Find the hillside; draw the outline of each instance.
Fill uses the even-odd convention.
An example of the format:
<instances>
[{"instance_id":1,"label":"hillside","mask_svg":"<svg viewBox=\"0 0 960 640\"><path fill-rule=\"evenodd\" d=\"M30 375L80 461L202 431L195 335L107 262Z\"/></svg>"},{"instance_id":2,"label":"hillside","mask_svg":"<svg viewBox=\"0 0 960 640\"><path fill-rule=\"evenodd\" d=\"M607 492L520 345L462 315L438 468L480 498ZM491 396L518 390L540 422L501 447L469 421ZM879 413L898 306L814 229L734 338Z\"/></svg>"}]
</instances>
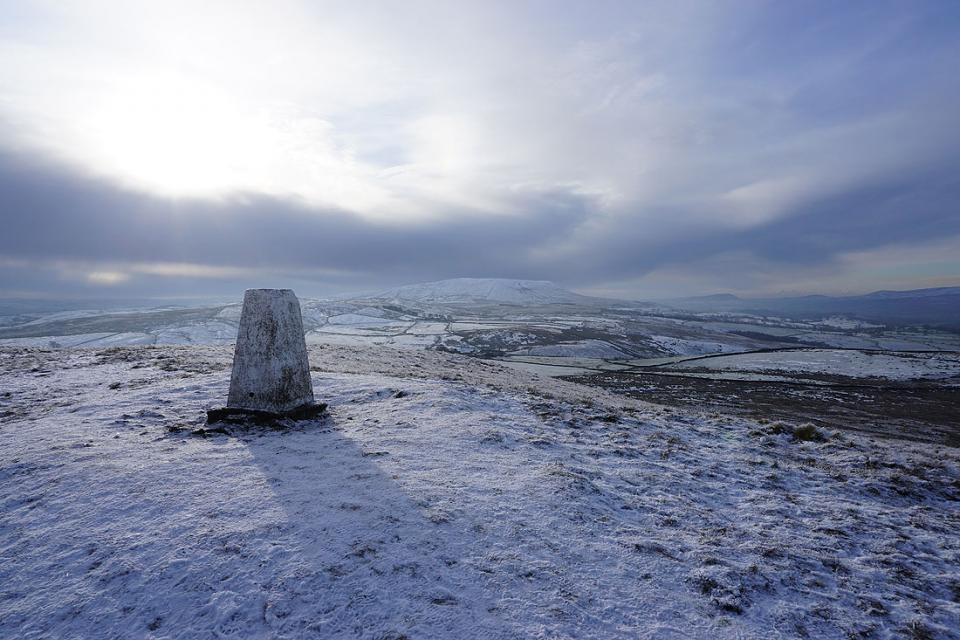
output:
<instances>
[{"instance_id":1,"label":"hillside","mask_svg":"<svg viewBox=\"0 0 960 640\"><path fill-rule=\"evenodd\" d=\"M797 438L791 425L672 410L462 357L434 352L323 345L310 348L314 389L331 408L323 420L247 429L204 429L203 410L225 401L230 347L136 347L70 350L0 349L0 482L4 491L0 519L0 637L59 637L486 638L561 637L621 638L902 637L955 638L960 625L958 549L960 461L955 450L827 432L824 440Z\"/></svg>"}]
</instances>

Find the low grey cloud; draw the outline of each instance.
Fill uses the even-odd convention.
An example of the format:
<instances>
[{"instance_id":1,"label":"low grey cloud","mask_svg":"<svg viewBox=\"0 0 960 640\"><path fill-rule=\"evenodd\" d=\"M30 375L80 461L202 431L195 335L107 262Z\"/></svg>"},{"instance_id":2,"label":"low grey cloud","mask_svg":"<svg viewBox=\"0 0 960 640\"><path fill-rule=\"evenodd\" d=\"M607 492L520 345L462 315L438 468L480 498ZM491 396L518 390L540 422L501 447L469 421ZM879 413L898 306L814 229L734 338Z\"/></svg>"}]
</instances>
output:
<instances>
[{"instance_id":1,"label":"low grey cloud","mask_svg":"<svg viewBox=\"0 0 960 640\"><path fill-rule=\"evenodd\" d=\"M235 196L220 202L201 200L171 200L120 189L107 182L71 172L63 167L44 165L7 155L0 157L0 186L6 210L18 212L6 219L6 231L0 238L0 255L31 264L83 264L92 274L129 264L188 264L262 271L280 276L287 274L318 282L343 280L357 284L372 284L438 276L463 276L479 272L504 277L526 272L544 275L555 266L551 261L534 259L532 254L567 236L592 213L589 201L581 196L562 192L530 193L517 197L517 205L532 213L493 222L487 217L468 212L448 217L440 222L405 222L401 224L369 220L341 210L319 209L285 200L257 195Z\"/></svg>"},{"instance_id":2,"label":"low grey cloud","mask_svg":"<svg viewBox=\"0 0 960 640\"><path fill-rule=\"evenodd\" d=\"M347 288L361 289L428 279L469 276L547 278L586 289L607 283L639 278L660 268L707 269L716 256L738 252L747 257L738 268L816 269L848 252L905 243L923 243L960 235L960 218L955 213L960 184L944 166L903 178L899 183L870 186L816 201L766 224L745 229L707 225L693 230L683 223L689 212L663 210L660 225L634 223L630 217L598 219L598 204L584 195L561 191L518 194L514 204L523 214L492 218L473 212L461 212L436 221L395 223L365 219L349 211L316 208L292 201L255 195L237 196L221 201L161 198L125 189L63 167L0 154L0 189L6 210L18 213L5 219L5 233L0 236L0 255L6 259L3 287L9 291L52 290L62 294L107 287L114 293L228 293L250 282L298 281L317 293ZM729 273L724 277L734 286L745 274ZM32 274L33 283L23 281L25 271Z\"/></svg>"}]
</instances>

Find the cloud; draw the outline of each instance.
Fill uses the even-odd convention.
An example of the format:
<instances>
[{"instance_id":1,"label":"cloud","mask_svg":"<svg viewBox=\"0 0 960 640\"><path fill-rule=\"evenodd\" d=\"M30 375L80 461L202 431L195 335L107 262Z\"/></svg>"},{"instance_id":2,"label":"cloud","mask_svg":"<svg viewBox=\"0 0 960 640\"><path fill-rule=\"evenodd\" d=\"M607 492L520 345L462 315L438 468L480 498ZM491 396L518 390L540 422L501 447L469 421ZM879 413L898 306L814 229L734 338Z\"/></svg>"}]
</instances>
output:
<instances>
[{"instance_id":1,"label":"cloud","mask_svg":"<svg viewBox=\"0 0 960 640\"><path fill-rule=\"evenodd\" d=\"M479 271L507 277L517 270L540 269L529 256L531 251L567 234L590 214L590 200L572 193L530 191L516 194L516 206L534 212L491 225L488 218L467 211L439 222L406 221L402 224L372 220L341 210L315 208L294 202L258 195L237 196L225 201L166 199L119 188L103 180L77 174L62 166L40 164L17 157L0 155L0 187L6 211L17 212L5 219L6 233L0 235L0 255L22 261L121 264L134 265L127 272L163 276L241 276L244 270L297 273L314 271L321 280L334 271L362 275L390 274L392 280L427 277L433 273L467 275Z\"/></svg>"},{"instance_id":2,"label":"cloud","mask_svg":"<svg viewBox=\"0 0 960 640\"><path fill-rule=\"evenodd\" d=\"M478 275L508 277L550 278L576 286L591 287L682 266L690 273L703 272L702 282L721 265L726 286L760 284L752 274L758 269L789 281L792 272L836 266L840 255L906 242L916 244L960 234L960 224L954 209L960 189L948 175L923 175L806 204L806 209L749 229L726 225L689 228L684 212L663 211L661 224L644 226L628 218L603 216L595 199L569 190L517 192L514 206L525 214L496 219L469 211L437 221L373 221L346 211L314 208L299 203L256 195L238 196L226 201L164 199L121 188L57 165L41 165L16 156L0 155L0 184L5 210L17 213L5 218L5 233L0 236L0 272L27 268L54 273L61 293L78 286L76 274L85 274L87 283L130 287L222 291L254 281L295 279L321 288L366 287L436 278ZM716 260L733 252L739 256L736 262ZM870 215L847 216L850 210L870 211Z\"/></svg>"},{"instance_id":3,"label":"cloud","mask_svg":"<svg viewBox=\"0 0 960 640\"><path fill-rule=\"evenodd\" d=\"M120 271L112 271L96 270L86 273L86 279L90 282L95 284L110 285L118 284L129 280L129 275Z\"/></svg>"},{"instance_id":4,"label":"cloud","mask_svg":"<svg viewBox=\"0 0 960 640\"><path fill-rule=\"evenodd\" d=\"M552 3L462 4L419 2L368 6L283 1L235 7L232 3L30 3L0 27L0 246L6 291L96 286L122 291L232 286L259 277L357 285L472 275L549 278L580 287L624 287L667 272L701 273L704 288L719 267L730 286L779 286L754 276L761 269L787 284L802 273L855 286L856 268L842 258L900 244L917 246L958 233L953 168L960 157L959 90L951 64L960 54L955 3L803 3L609 3L559 9ZM9 260L30 261L47 279L33 280ZM692 274L683 286L698 289Z\"/></svg>"}]
</instances>

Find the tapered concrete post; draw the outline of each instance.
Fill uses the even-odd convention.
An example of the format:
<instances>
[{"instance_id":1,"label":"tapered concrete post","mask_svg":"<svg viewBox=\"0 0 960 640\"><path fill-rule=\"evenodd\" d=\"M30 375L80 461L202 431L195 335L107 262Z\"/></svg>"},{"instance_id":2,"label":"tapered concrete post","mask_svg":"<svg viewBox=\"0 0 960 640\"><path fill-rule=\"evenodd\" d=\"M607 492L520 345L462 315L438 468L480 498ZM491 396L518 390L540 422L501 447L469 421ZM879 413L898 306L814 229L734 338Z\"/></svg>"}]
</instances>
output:
<instances>
[{"instance_id":1,"label":"tapered concrete post","mask_svg":"<svg viewBox=\"0 0 960 640\"><path fill-rule=\"evenodd\" d=\"M208 421L224 420L237 415L309 417L318 413L327 405L315 405L299 301L291 289L249 289L245 293L234 356L227 408L208 412Z\"/></svg>"}]
</instances>

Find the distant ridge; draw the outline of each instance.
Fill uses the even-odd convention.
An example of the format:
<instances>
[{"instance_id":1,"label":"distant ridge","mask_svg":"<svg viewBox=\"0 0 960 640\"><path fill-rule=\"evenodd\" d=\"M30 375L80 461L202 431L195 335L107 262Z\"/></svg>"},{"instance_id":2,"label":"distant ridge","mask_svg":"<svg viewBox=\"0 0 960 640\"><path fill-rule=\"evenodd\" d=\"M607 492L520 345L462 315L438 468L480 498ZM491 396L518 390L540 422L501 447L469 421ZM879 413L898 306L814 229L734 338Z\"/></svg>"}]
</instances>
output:
<instances>
[{"instance_id":1,"label":"distant ridge","mask_svg":"<svg viewBox=\"0 0 960 640\"><path fill-rule=\"evenodd\" d=\"M949 328L960 328L960 287L939 287L900 291L882 290L863 295L835 297L820 295L778 298L741 298L731 294L723 294L666 300L662 303L675 308L701 312L739 312L813 318L841 314L865 320L897 325L910 324L919 324Z\"/></svg>"},{"instance_id":2,"label":"distant ridge","mask_svg":"<svg viewBox=\"0 0 960 640\"><path fill-rule=\"evenodd\" d=\"M673 299L665 300L669 303L686 302L694 303L699 302L710 302L741 301L743 300L734 294L724 293L707 295Z\"/></svg>"},{"instance_id":3,"label":"distant ridge","mask_svg":"<svg viewBox=\"0 0 960 640\"><path fill-rule=\"evenodd\" d=\"M370 297L380 299L393 299L428 303L451 304L492 303L521 305L530 304L599 304L606 302L604 299L581 295L558 286L550 281L489 278L459 278L407 285L387 290Z\"/></svg>"},{"instance_id":4,"label":"distant ridge","mask_svg":"<svg viewBox=\"0 0 960 640\"><path fill-rule=\"evenodd\" d=\"M885 290L877 291L858 297L868 298L887 299L914 298L938 296L955 296L960 295L960 287L939 287L935 288L930 288L900 291L892 290Z\"/></svg>"}]
</instances>

